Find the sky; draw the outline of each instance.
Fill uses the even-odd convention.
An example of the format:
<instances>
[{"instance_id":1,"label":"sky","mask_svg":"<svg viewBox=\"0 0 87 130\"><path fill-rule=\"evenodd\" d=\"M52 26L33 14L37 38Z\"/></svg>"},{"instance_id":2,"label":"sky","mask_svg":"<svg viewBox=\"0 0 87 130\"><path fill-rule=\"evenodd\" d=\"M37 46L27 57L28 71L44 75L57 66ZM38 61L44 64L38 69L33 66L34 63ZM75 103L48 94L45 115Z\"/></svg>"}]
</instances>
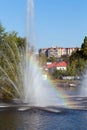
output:
<instances>
[{"instance_id":1,"label":"sky","mask_svg":"<svg viewBox=\"0 0 87 130\"><path fill-rule=\"evenodd\" d=\"M87 0L34 0L34 25L35 43L35 47L36 49L43 48L48 48L53 46L64 47L81 47L81 45L83 41L85 36L87 36ZM15 31L19 33L17 34L22 37L25 37L26 35L26 25L27 7L27 0L0 0L0 21L2 25L3 25L7 32Z\"/></svg>"}]
</instances>

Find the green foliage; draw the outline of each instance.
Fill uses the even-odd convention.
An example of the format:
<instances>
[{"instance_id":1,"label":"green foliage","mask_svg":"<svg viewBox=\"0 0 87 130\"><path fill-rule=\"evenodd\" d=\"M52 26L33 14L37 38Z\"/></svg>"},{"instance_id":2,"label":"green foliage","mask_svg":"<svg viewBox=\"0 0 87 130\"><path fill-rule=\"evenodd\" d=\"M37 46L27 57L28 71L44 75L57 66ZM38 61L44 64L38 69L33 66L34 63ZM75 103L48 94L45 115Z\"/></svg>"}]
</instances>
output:
<instances>
[{"instance_id":1,"label":"green foliage","mask_svg":"<svg viewBox=\"0 0 87 130\"><path fill-rule=\"evenodd\" d=\"M53 57L48 58L47 61L50 62L56 62L57 58L56 60L56 57L53 56Z\"/></svg>"},{"instance_id":2,"label":"green foliage","mask_svg":"<svg viewBox=\"0 0 87 130\"><path fill-rule=\"evenodd\" d=\"M55 70L53 74L52 74L55 79L60 79L61 77L66 75L66 71L64 70Z\"/></svg>"},{"instance_id":3,"label":"green foliage","mask_svg":"<svg viewBox=\"0 0 87 130\"><path fill-rule=\"evenodd\" d=\"M87 36L86 38L85 36L84 41L81 47L82 51L83 58L86 60L87 60Z\"/></svg>"},{"instance_id":4,"label":"green foliage","mask_svg":"<svg viewBox=\"0 0 87 130\"><path fill-rule=\"evenodd\" d=\"M69 65L67 69L67 70L69 74L70 75L74 75L72 76L78 75L82 75L82 73L83 73L87 63L87 36L86 38L85 36L84 41L81 47L81 50L76 49L78 50L77 51L73 53L72 54L69 59Z\"/></svg>"},{"instance_id":5,"label":"green foliage","mask_svg":"<svg viewBox=\"0 0 87 130\"><path fill-rule=\"evenodd\" d=\"M21 67L21 54L22 48L24 51L25 45L25 38L18 37L16 32L13 32L9 33L5 32L5 30L1 24L0 27L0 86L3 92L4 97L10 98L15 97L21 96L19 95L19 91L23 88L22 78Z\"/></svg>"}]
</instances>

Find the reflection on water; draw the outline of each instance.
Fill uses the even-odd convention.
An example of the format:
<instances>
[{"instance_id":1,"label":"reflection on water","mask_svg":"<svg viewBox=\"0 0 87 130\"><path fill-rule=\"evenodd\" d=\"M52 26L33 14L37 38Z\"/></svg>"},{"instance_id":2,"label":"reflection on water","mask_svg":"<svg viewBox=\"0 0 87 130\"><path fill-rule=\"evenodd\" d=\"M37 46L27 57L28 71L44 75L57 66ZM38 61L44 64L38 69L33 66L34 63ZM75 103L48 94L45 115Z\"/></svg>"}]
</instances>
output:
<instances>
[{"instance_id":1,"label":"reflection on water","mask_svg":"<svg viewBox=\"0 0 87 130\"><path fill-rule=\"evenodd\" d=\"M0 130L86 130L87 128L87 111L70 110L66 110L66 112L58 113L53 113L40 110L36 109L32 109L34 110L28 110L24 112L20 112L16 110L12 111L13 110L9 110L1 111L0 114Z\"/></svg>"},{"instance_id":2,"label":"reflection on water","mask_svg":"<svg viewBox=\"0 0 87 130\"><path fill-rule=\"evenodd\" d=\"M70 86L68 85L73 83L64 82L66 83L58 83L57 86L61 88L64 92L65 93L68 95L73 96L71 95L75 96L79 95L80 97L80 82L75 83L76 86Z\"/></svg>"},{"instance_id":3,"label":"reflection on water","mask_svg":"<svg viewBox=\"0 0 87 130\"><path fill-rule=\"evenodd\" d=\"M21 116L19 115L21 114L14 111L9 112L11 111L1 111L0 114L0 130L22 130L21 127L22 122L23 124L22 115Z\"/></svg>"}]
</instances>

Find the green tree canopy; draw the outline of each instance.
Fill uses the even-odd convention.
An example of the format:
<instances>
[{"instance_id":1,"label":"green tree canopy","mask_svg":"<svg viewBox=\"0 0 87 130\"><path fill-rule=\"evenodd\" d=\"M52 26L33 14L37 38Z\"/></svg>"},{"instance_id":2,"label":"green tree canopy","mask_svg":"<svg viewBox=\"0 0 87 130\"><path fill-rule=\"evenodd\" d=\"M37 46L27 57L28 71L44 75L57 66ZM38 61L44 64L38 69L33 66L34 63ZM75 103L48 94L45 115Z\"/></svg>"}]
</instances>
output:
<instances>
[{"instance_id":1,"label":"green tree canopy","mask_svg":"<svg viewBox=\"0 0 87 130\"><path fill-rule=\"evenodd\" d=\"M87 37L85 37L84 40L84 42L83 42L81 47L83 56L83 59L84 57L87 61Z\"/></svg>"}]
</instances>

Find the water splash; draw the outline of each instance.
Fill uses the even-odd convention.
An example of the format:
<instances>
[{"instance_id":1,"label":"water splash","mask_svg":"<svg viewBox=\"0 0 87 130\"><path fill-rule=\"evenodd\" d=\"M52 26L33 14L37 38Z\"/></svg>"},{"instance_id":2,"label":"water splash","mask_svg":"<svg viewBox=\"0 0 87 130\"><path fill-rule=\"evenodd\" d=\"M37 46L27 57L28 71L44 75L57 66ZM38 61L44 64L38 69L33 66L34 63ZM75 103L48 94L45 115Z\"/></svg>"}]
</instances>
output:
<instances>
[{"instance_id":1,"label":"water splash","mask_svg":"<svg viewBox=\"0 0 87 130\"><path fill-rule=\"evenodd\" d=\"M80 96L85 97L87 97L87 70L86 68L85 74L84 74L82 82L80 88Z\"/></svg>"},{"instance_id":2,"label":"water splash","mask_svg":"<svg viewBox=\"0 0 87 130\"><path fill-rule=\"evenodd\" d=\"M27 103L32 106L50 106L48 105L56 106L54 105L63 106L67 106L67 102L64 98L64 94L60 93L62 92L58 90L59 91L54 90L52 84L49 84L49 82L44 80L42 74L43 74L40 70L38 65L38 61L36 60L35 53L32 48L32 47L34 44L35 39L34 32L34 21L33 23L34 15L34 5L33 0L27 0L27 19L26 36L26 52L22 50L20 54L18 47L16 45L16 43L14 43L14 47L17 53L17 59L12 47L7 43L5 43L8 51L11 56L11 58L14 62L12 63L10 59L2 52L2 56L3 56L6 63L6 69L0 67L1 72L2 70L3 76L1 79L3 81L4 77L6 80L2 83L6 83L5 82L15 89L15 90L21 99L24 103ZM8 90L4 88L4 84L3 85L3 90ZM11 75L10 73L11 71ZM9 94L9 91L8 92Z\"/></svg>"},{"instance_id":3,"label":"water splash","mask_svg":"<svg viewBox=\"0 0 87 130\"><path fill-rule=\"evenodd\" d=\"M34 33L34 21L33 23L34 17L34 4L33 0L27 0L27 34L26 43L27 41L26 49L26 53L24 59L23 71L24 76L23 80L24 92L24 102L27 103L31 104L32 105L44 106L51 105L55 105L59 104L64 105L64 100L63 100L55 94L55 93L52 88L48 83L47 81L44 81L42 74L42 73L39 68L38 63L35 57L35 53L33 52L32 51L32 45L34 45L35 38Z\"/></svg>"}]
</instances>

